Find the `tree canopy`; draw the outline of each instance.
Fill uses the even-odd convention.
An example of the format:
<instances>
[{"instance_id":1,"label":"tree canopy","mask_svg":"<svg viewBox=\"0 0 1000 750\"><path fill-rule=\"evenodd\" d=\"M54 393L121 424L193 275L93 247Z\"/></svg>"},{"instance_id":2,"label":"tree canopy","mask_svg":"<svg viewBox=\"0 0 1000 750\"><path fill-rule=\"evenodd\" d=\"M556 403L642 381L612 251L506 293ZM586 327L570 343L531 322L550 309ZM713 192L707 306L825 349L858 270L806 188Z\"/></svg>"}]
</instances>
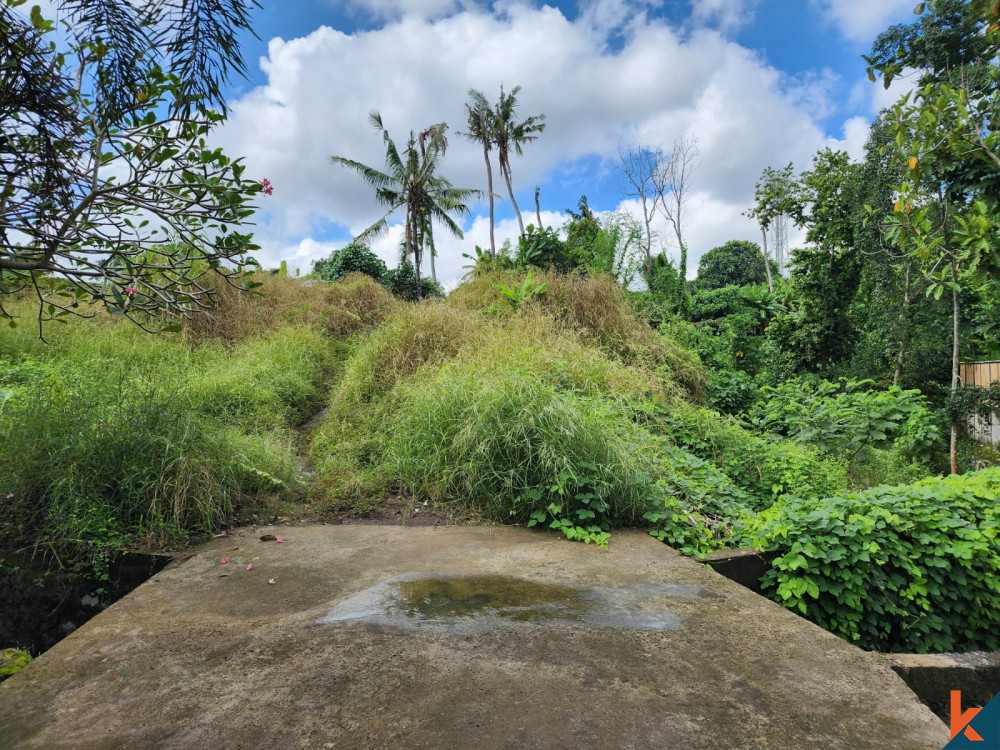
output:
<instances>
[{"instance_id":1,"label":"tree canopy","mask_svg":"<svg viewBox=\"0 0 1000 750\"><path fill-rule=\"evenodd\" d=\"M757 243L740 240L732 240L707 252L700 258L697 276L697 286L701 289L716 289L731 285L744 286L766 283L767 279L763 256L760 247ZM776 266L771 273L777 273Z\"/></svg>"},{"instance_id":2,"label":"tree canopy","mask_svg":"<svg viewBox=\"0 0 1000 750\"><path fill-rule=\"evenodd\" d=\"M209 107L222 104L221 87L231 74L244 71L235 35L248 27L248 4L242 0L115 2L111 0L65 0L57 6L67 15L61 31L34 6L27 17L18 10L24 0L5 0L0 12L0 108L3 124L0 147L0 314L11 317L1 304L4 294L31 289L39 301L39 323L85 312L84 303L96 302L145 326L164 312L186 316L213 303L213 271L233 281L254 264L252 235L240 230L252 215L255 195L271 189L268 183L245 178L243 165L207 143L206 136L225 116Z\"/></svg>"}]
</instances>

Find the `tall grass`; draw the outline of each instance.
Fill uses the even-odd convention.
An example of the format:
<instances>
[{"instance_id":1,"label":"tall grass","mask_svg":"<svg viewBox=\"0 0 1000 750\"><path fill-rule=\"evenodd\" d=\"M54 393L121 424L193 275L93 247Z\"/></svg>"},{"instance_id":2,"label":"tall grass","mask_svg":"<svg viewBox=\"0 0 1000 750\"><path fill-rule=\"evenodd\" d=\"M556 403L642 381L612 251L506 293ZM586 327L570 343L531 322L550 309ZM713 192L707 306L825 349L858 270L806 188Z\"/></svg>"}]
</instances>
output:
<instances>
[{"instance_id":1,"label":"tall grass","mask_svg":"<svg viewBox=\"0 0 1000 750\"><path fill-rule=\"evenodd\" d=\"M423 495L466 504L499 521L528 522L534 513L558 502L561 510L553 515L575 519L574 512L582 506L576 497L585 491L609 506L600 517L613 525L634 524L651 505L655 492L649 469L649 436L612 404L549 385L525 370L485 371L459 364L442 369L432 381L414 384L402 394L403 403L388 451L393 471L411 490Z\"/></svg>"},{"instance_id":2,"label":"tall grass","mask_svg":"<svg viewBox=\"0 0 1000 750\"><path fill-rule=\"evenodd\" d=\"M199 341L211 338L232 342L243 341L284 325L293 324L319 329L333 336L344 337L370 330L378 325L401 305L388 291L365 274L354 274L335 284L318 280L304 280L261 273L253 275L252 280L263 284L253 293L242 292L220 279L214 289L216 306L189 319L184 325L188 335Z\"/></svg>"},{"instance_id":3,"label":"tall grass","mask_svg":"<svg viewBox=\"0 0 1000 750\"><path fill-rule=\"evenodd\" d=\"M46 328L47 345L37 339L37 329L21 325L0 335L0 551L29 546L62 563L86 565L117 547L141 544L160 546L176 543L191 533L204 533L245 515L271 496L292 497L300 493L294 429L322 406L326 384L338 367L346 345L332 337L321 316L292 323L297 304L290 292L284 304L269 303L280 321L264 324L261 312L245 313L244 324L256 315L261 324L256 329L232 327L225 336L193 336L191 332L153 336L108 316ZM284 280L273 289L309 289L300 283Z\"/></svg>"},{"instance_id":4,"label":"tall grass","mask_svg":"<svg viewBox=\"0 0 1000 750\"><path fill-rule=\"evenodd\" d=\"M578 273L563 274L551 271L534 273L535 283L547 285L545 293L530 299L525 306L538 309L588 341L594 342L608 354L628 364L664 370L670 379L684 387L692 397L700 398L705 386L704 370L693 352L651 328L648 322L636 317L623 292L614 279L604 274L582 275ZM510 307L497 290L497 286L517 287L524 274L514 271L495 271L474 278L462 284L448 296L448 304L466 310L503 315L510 314Z\"/></svg>"}]
</instances>

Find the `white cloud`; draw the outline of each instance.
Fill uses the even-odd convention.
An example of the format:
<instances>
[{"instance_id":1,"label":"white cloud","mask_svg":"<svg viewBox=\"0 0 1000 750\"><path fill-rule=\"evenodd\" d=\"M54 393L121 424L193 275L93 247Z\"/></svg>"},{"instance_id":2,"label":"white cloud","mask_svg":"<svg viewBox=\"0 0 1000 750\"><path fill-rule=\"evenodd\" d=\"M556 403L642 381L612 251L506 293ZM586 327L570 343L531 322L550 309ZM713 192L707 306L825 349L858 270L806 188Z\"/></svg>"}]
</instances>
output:
<instances>
[{"instance_id":1,"label":"white cloud","mask_svg":"<svg viewBox=\"0 0 1000 750\"><path fill-rule=\"evenodd\" d=\"M820 10L828 22L832 23L844 36L855 41L871 41L891 24L912 21L912 10L916 3L912 0L811 0Z\"/></svg>"},{"instance_id":2,"label":"white cloud","mask_svg":"<svg viewBox=\"0 0 1000 750\"><path fill-rule=\"evenodd\" d=\"M712 25L724 31L734 31L750 23L759 4L760 0L691 0L692 11L691 16L692 22L697 25Z\"/></svg>"},{"instance_id":3,"label":"white cloud","mask_svg":"<svg viewBox=\"0 0 1000 750\"><path fill-rule=\"evenodd\" d=\"M522 204L530 204L532 187L546 182L554 172L587 157L610 170L620 141L669 146L676 137L698 137L701 163L692 186L703 198L691 215L692 259L719 242L739 236L753 240L757 231L738 216L752 201L754 183L765 166L793 162L805 169L816 149L843 142L827 137L815 122L832 82L827 74L791 81L756 55L709 28L683 32L659 20L644 19L644 6L608 0L600 10L570 22L558 9L512 3L492 12L471 8L437 20L406 16L379 29L346 34L324 26L296 40L273 39L261 64L268 82L232 104L233 113L218 138L229 154L245 154L250 174L271 179L276 191L261 207L267 212L257 233L265 266L302 252L328 253L326 241L364 228L380 215L368 188L356 174L330 164L328 157L336 153L377 167L384 163L384 145L368 122L368 112L378 109L395 141L404 142L409 132L443 120L452 125L444 172L457 186L486 187L481 150L457 134L465 125L464 105L468 88L476 87L494 99L500 86L522 84L519 114L546 113L548 129L514 161L515 189ZM439 236L441 280L460 272L462 253L488 241L482 203L463 243ZM498 204L498 218L509 223L513 216L508 202ZM505 193L494 162L495 192Z\"/></svg>"},{"instance_id":4,"label":"white cloud","mask_svg":"<svg viewBox=\"0 0 1000 750\"><path fill-rule=\"evenodd\" d=\"M849 119L844 124L844 138L841 148L846 151L854 161L861 161L864 157L864 147L869 135L870 126L870 122L868 118L858 116Z\"/></svg>"}]
</instances>

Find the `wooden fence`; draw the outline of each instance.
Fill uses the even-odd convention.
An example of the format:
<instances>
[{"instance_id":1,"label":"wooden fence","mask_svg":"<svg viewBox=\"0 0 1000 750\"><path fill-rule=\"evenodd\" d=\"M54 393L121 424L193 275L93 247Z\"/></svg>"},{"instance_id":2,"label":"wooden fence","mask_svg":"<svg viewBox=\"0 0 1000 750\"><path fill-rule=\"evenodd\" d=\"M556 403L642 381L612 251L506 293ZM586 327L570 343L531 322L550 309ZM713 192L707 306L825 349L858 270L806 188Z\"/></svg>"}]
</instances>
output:
<instances>
[{"instance_id":1,"label":"wooden fence","mask_svg":"<svg viewBox=\"0 0 1000 750\"><path fill-rule=\"evenodd\" d=\"M1000 360L971 362L960 364L960 378L964 386L972 386L987 387L994 382L1000 381ZM973 417L970 428L974 438L981 442L994 446L1000 445L1000 414L993 412L988 419Z\"/></svg>"}]
</instances>

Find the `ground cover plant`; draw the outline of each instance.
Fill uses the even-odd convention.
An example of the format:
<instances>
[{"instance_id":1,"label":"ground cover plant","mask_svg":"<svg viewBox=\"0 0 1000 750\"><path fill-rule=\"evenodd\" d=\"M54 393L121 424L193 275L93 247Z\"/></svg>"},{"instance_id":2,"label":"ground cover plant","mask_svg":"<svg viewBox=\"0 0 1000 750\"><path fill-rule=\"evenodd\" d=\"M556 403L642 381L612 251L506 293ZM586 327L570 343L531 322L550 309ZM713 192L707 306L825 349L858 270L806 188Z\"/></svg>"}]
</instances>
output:
<instances>
[{"instance_id":1,"label":"ground cover plant","mask_svg":"<svg viewBox=\"0 0 1000 750\"><path fill-rule=\"evenodd\" d=\"M759 515L747 529L759 548L780 553L762 580L766 593L778 602L795 609L827 629L863 647L877 650L921 652L976 650L996 650L1000 642L1000 469L992 468L961 476L925 479L910 485L885 486L815 501L787 497Z\"/></svg>"}]
</instances>

